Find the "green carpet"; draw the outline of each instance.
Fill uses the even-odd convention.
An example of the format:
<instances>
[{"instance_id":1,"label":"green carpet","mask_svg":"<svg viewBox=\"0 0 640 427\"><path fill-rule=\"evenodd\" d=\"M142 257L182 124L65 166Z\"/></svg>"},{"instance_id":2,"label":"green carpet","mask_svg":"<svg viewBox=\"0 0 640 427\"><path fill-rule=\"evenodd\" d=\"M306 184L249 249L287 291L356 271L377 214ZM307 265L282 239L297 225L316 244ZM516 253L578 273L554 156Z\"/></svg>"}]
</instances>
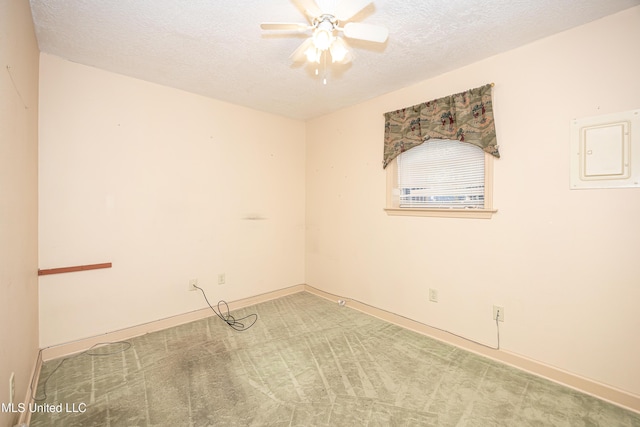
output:
<instances>
[{"instance_id":1,"label":"green carpet","mask_svg":"<svg viewBox=\"0 0 640 427\"><path fill-rule=\"evenodd\" d=\"M32 414L31 426L450 426L640 426L640 415L518 370L440 342L303 292L233 312L238 317L255 312L260 317L254 327L242 332L234 331L216 316L132 339L126 344L115 344L94 349L91 353L45 363L40 376L37 397L47 397L38 404L63 405L62 413L39 411Z\"/></svg>"}]
</instances>

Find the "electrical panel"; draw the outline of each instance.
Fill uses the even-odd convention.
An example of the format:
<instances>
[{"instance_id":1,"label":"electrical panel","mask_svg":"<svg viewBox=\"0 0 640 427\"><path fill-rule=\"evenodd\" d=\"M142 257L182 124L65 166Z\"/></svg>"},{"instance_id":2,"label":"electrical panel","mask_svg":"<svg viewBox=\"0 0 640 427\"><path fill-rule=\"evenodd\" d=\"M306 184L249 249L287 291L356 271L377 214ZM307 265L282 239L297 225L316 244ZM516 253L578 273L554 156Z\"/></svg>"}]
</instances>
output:
<instances>
[{"instance_id":1,"label":"electrical panel","mask_svg":"<svg viewBox=\"0 0 640 427\"><path fill-rule=\"evenodd\" d=\"M585 118L573 119L571 129L571 189L613 188L626 187L640 187L640 109L625 112Z\"/></svg>"}]
</instances>

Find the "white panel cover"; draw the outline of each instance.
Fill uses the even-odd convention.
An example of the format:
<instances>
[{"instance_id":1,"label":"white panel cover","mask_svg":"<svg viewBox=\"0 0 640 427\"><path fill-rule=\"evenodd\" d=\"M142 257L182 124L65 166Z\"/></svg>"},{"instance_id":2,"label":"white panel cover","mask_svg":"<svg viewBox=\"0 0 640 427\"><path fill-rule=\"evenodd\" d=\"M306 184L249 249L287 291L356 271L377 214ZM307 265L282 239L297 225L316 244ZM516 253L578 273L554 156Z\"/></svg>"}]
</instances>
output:
<instances>
[{"instance_id":1,"label":"white panel cover","mask_svg":"<svg viewBox=\"0 0 640 427\"><path fill-rule=\"evenodd\" d=\"M640 110L629 111L600 116L577 119L572 120L571 149L571 189L626 187L639 187L640 177Z\"/></svg>"}]
</instances>

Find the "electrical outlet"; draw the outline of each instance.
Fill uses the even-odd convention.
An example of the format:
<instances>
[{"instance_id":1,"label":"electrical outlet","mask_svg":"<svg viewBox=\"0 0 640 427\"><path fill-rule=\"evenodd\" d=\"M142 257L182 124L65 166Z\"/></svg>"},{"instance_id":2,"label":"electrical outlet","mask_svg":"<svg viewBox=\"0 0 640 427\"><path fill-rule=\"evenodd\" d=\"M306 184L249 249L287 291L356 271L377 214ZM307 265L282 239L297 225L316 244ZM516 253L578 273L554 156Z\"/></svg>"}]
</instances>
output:
<instances>
[{"instance_id":1,"label":"electrical outlet","mask_svg":"<svg viewBox=\"0 0 640 427\"><path fill-rule=\"evenodd\" d=\"M192 279L189 281L189 285L188 290L191 291L196 291L197 289L198 284L198 280L196 279Z\"/></svg>"},{"instance_id":2,"label":"electrical outlet","mask_svg":"<svg viewBox=\"0 0 640 427\"><path fill-rule=\"evenodd\" d=\"M218 285L224 285L226 282L226 275L223 273L219 274L218 275Z\"/></svg>"},{"instance_id":3,"label":"electrical outlet","mask_svg":"<svg viewBox=\"0 0 640 427\"><path fill-rule=\"evenodd\" d=\"M9 383L9 404L12 405L14 401L15 395L15 374L13 371L10 376Z\"/></svg>"},{"instance_id":4,"label":"electrical outlet","mask_svg":"<svg viewBox=\"0 0 640 427\"><path fill-rule=\"evenodd\" d=\"M493 320L494 320L498 319L499 321L504 322L505 314L504 307L495 305L493 307Z\"/></svg>"},{"instance_id":5,"label":"electrical outlet","mask_svg":"<svg viewBox=\"0 0 640 427\"><path fill-rule=\"evenodd\" d=\"M432 302L438 302L438 290L436 289L430 288L429 291L429 300Z\"/></svg>"}]
</instances>

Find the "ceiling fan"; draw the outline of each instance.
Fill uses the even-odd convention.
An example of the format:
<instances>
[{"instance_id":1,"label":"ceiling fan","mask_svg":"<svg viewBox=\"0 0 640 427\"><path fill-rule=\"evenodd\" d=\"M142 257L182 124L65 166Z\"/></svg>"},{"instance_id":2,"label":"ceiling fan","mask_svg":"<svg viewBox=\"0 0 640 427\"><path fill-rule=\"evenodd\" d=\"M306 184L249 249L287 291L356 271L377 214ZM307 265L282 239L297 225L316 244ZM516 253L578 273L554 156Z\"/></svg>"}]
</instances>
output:
<instances>
[{"instance_id":1,"label":"ceiling fan","mask_svg":"<svg viewBox=\"0 0 640 427\"><path fill-rule=\"evenodd\" d=\"M304 11L309 23L294 23L268 22L260 24L263 30L270 30L304 32L311 31L311 35L294 51L290 57L295 63L305 61L318 64L322 63L326 71L326 62L329 58L332 63L346 64L352 60L352 54L346 42L340 35L352 39L378 43L383 43L387 40L388 34L387 28L380 26L356 22L347 22L373 1L371 0L339 0L334 8L327 8L323 9L313 0L293 0ZM326 85L326 76L323 81Z\"/></svg>"}]
</instances>

